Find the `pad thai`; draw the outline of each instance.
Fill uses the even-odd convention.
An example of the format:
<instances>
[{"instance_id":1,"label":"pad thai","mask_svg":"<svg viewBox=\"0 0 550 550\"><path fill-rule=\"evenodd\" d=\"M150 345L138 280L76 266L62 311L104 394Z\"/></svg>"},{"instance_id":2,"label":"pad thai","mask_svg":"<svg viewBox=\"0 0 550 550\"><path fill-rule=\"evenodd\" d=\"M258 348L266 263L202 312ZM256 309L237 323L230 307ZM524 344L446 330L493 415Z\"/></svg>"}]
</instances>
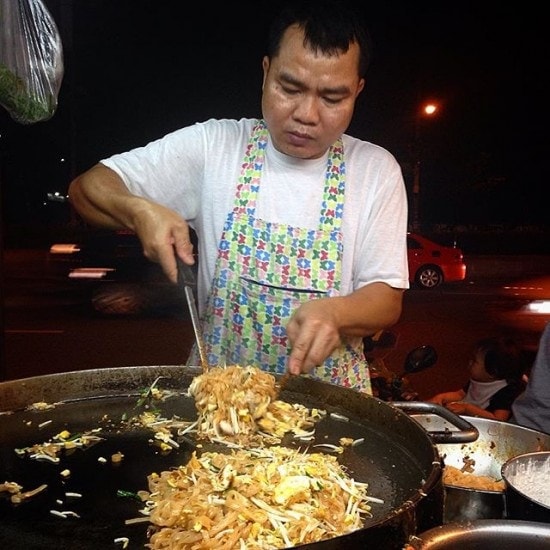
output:
<instances>
[{"instance_id":1,"label":"pad thai","mask_svg":"<svg viewBox=\"0 0 550 550\"><path fill-rule=\"evenodd\" d=\"M147 503L144 513L149 514L154 528L148 547L155 550L254 549L283 548L314 542L348 533L362 527L362 519L370 514L370 501L380 501L367 495L367 484L352 480L334 456L318 453L312 453L276 446L249 450L236 449L228 453L205 452L199 457L194 453L189 463L176 469L148 476L149 492L141 492L140 496Z\"/></svg>"},{"instance_id":2,"label":"pad thai","mask_svg":"<svg viewBox=\"0 0 550 550\"><path fill-rule=\"evenodd\" d=\"M215 367L194 378L189 388L189 395L194 397L198 415L197 435L210 441L231 442L240 445L259 444L263 439L269 443L278 443L287 432L293 432L297 437L309 434L316 420L324 416L324 411L311 410L300 404L291 404L277 399L278 393L275 377L271 374L251 366L244 367L233 365L225 367Z\"/></svg>"}]
</instances>

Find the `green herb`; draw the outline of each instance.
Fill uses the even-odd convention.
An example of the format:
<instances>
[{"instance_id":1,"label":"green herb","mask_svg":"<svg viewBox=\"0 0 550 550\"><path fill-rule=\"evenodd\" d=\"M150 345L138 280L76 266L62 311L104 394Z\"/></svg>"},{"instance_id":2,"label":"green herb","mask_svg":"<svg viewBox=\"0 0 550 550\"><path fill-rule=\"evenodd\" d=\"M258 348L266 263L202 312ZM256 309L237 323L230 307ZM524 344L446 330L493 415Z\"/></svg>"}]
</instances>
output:
<instances>
[{"instance_id":1,"label":"green herb","mask_svg":"<svg viewBox=\"0 0 550 550\"><path fill-rule=\"evenodd\" d=\"M51 95L46 98L41 98L34 94L29 93L24 81L5 66L0 64L0 104L7 109L14 120L21 123L26 124L47 120L53 116L56 106Z\"/></svg>"},{"instance_id":2,"label":"green herb","mask_svg":"<svg viewBox=\"0 0 550 550\"><path fill-rule=\"evenodd\" d=\"M129 491L122 490L118 489L120 490L117 490L117 497L126 498L130 498L135 499L141 502L142 502L142 500L137 493Z\"/></svg>"}]
</instances>

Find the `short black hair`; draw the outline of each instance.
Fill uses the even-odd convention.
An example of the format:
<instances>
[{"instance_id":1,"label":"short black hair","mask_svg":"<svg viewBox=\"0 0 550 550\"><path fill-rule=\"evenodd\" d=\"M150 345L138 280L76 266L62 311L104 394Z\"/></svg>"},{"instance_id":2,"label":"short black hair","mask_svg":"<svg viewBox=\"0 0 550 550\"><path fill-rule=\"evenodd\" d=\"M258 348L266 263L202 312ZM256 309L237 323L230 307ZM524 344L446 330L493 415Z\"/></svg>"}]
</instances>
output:
<instances>
[{"instance_id":1,"label":"short black hair","mask_svg":"<svg viewBox=\"0 0 550 550\"><path fill-rule=\"evenodd\" d=\"M289 2L274 19L271 24L268 35L267 52L268 57L272 58L277 56L283 35L287 28L296 23L305 33L304 43L314 50L331 55L341 52L347 52L351 44L357 43L360 49L360 55L358 71L360 77L364 77L370 61L371 53L371 42L369 33L359 13L352 9L349 5L337 0L306 0L299 2Z\"/></svg>"},{"instance_id":2,"label":"short black hair","mask_svg":"<svg viewBox=\"0 0 550 550\"><path fill-rule=\"evenodd\" d=\"M482 339L477 342L474 349L476 351L484 353L484 366L487 373L497 379L505 379L509 381L519 380L524 373L526 366L526 356L524 350L514 339L509 336L497 336Z\"/></svg>"}]
</instances>

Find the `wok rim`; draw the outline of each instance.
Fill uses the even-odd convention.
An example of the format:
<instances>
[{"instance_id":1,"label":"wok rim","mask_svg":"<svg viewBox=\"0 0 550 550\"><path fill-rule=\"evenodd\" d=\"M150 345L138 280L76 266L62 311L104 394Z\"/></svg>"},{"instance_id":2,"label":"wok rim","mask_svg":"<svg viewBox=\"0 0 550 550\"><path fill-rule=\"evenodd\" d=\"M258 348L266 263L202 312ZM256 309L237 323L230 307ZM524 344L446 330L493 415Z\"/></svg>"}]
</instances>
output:
<instances>
[{"instance_id":1,"label":"wok rim","mask_svg":"<svg viewBox=\"0 0 550 550\"><path fill-rule=\"evenodd\" d=\"M179 374L185 379L202 373L202 367L184 365L142 365L134 366L109 367L102 369L88 369L42 375L0 382L0 416L23 410L31 404L38 401L63 404L109 397L130 397L138 394L146 385L135 386L136 381L146 378L152 382L157 377L171 372L172 376L167 376L167 386L175 385ZM421 503L432 502L432 498L438 499L443 494L442 471L442 461L437 447L424 428L417 423L403 410L373 396L312 378L308 383L318 384L322 391L333 389L337 396L353 396L352 401L367 399L368 412L375 416L380 409L385 421L389 417L405 429L412 431L410 438L412 442L423 441L420 449L414 448L412 444L403 448L411 459L415 459L422 476L421 483L411 484L409 496L400 502L395 502L388 512L377 520L349 533L295 548L325 548L344 540L354 542L373 530L401 529L405 535L410 534L410 523L415 521ZM29 402L28 395L40 393L44 398ZM365 426L375 426L375 419L364 417ZM285 391L293 392L292 379L306 377L293 377L285 387ZM74 382L78 382L78 391L74 391ZM437 504L437 514L442 513ZM300 386L293 391L300 393ZM339 406L331 403L328 408ZM303 393L304 397L312 396ZM321 396L313 395L316 399Z\"/></svg>"}]
</instances>

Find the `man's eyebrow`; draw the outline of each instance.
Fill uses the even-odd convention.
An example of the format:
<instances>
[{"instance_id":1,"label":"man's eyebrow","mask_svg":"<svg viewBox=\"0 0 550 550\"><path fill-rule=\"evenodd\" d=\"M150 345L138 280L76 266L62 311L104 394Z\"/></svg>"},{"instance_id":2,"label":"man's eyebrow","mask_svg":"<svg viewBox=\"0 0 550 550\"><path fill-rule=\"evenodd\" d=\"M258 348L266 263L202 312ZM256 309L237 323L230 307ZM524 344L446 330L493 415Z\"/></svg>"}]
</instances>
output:
<instances>
[{"instance_id":1,"label":"man's eyebrow","mask_svg":"<svg viewBox=\"0 0 550 550\"><path fill-rule=\"evenodd\" d=\"M341 86L331 87L327 87L320 89L321 95L345 95L350 93L350 87L343 85ZM306 87L303 82L297 79L290 74L284 71L279 74L279 80L280 80L286 83L302 89Z\"/></svg>"},{"instance_id":2,"label":"man's eyebrow","mask_svg":"<svg viewBox=\"0 0 550 550\"><path fill-rule=\"evenodd\" d=\"M302 88L304 87L303 83L299 80L295 78L290 74L284 71L281 71L279 75L279 80L291 85Z\"/></svg>"}]
</instances>

